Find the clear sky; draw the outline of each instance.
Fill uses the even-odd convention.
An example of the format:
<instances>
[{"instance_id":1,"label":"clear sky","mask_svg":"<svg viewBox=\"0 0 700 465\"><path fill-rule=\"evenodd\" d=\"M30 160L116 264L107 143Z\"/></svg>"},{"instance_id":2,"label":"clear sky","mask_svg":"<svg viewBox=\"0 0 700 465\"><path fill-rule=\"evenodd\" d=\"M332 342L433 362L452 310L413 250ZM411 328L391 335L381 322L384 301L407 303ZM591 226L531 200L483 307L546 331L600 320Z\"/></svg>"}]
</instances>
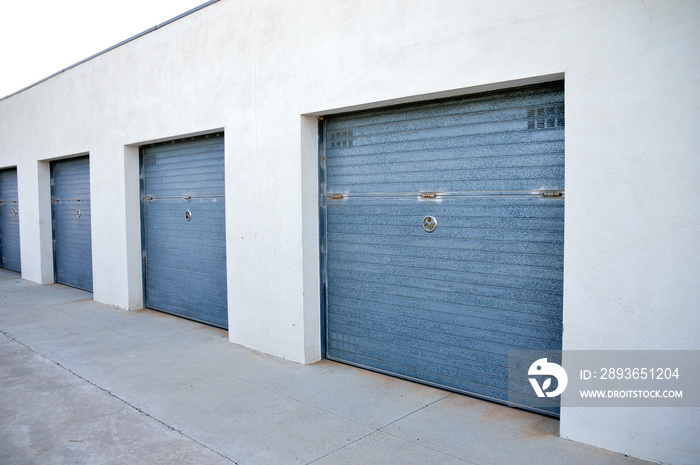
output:
<instances>
[{"instance_id":1,"label":"clear sky","mask_svg":"<svg viewBox=\"0 0 700 465\"><path fill-rule=\"evenodd\" d=\"M0 0L0 98L15 92L111 46L206 2L206 0L123 0L115 1L93 0Z\"/></svg>"}]
</instances>

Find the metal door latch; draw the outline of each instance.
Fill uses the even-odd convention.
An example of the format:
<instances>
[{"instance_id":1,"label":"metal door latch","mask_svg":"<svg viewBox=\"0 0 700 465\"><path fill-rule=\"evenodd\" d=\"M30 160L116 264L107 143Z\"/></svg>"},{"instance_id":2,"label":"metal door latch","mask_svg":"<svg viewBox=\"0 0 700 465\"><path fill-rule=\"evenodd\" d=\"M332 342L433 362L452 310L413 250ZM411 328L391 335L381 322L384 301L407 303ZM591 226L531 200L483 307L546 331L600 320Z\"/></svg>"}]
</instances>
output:
<instances>
[{"instance_id":1,"label":"metal door latch","mask_svg":"<svg viewBox=\"0 0 700 465\"><path fill-rule=\"evenodd\" d=\"M427 216L423 219L422 224L423 228L426 232L430 233L434 232L437 226L437 221L435 217L431 216Z\"/></svg>"},{"instance_id":2,"label":"metal door latch","mask_svg":"<svg viewBox=\"0 0 700 465\"><path fill-rule=\"evenodd\" d=\"M192 215L191 211L187 210L186 209L185 215L185 219L188 221L190 221L192 217Z\"/></svg>"},{"instance_id":3,"label":"metal door latch","mask_svg":"<svg viewBox=\"0 0 700 465\"><path fill-rule=\"evenodd\" d=\"M77 209L76 212L76 217L79 218L81 217L81 213L79 209Z\"/></svg>"}]
</instances>

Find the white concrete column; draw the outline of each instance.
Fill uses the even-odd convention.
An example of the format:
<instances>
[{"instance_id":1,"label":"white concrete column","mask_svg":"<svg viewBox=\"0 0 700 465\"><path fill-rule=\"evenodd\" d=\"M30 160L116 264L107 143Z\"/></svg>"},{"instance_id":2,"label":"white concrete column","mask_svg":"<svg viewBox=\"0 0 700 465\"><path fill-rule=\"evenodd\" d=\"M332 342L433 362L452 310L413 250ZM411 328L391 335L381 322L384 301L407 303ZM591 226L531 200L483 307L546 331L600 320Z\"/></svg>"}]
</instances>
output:
<instances>
[{"instance_id":1,"label":"white concrete column","mask_svg":"<svg viewBox=\"0 0 700 465\"><path fill-rule=\"evenodd\" d=\"M140 181L140 162L138 146L124 146L124 160L125 209L124 213L125 219L125 240L126 252L125 256L126 262L126 281L127 287L126 291L127 305L128 310L143 308L143 284L141 220Z\"/></svg>"},{"instance_id":2,"label":"white concrete column","mask_svg":"<svg viewBox=\"0 0 700 465\"><path fill-rule=\"evenodd\" d=\"M123 308L139 308L141 290L140 255L140 217L138 171L138 148L126 148L117 140L100 140L90 153L90 180L91 192L93 283L94 300Z\"/></svg>"},{"instance_id":3,"label":"white concrete column","mask_svg":"<svg viewBox=\"0 0 700 465\"><path fill-rule=\"evenodd\" d=\"M27 280L42 284L54 283L53 261L50 164L46 161L36 161L32 158L27 157L17 166L20 233L20 245L22 277Z\"/></svg>"},{"instance_id":4,"label":"white concrete column","mask_svg":"<svg viewBox=\"0 0 700 465\"><path fill-rule=\"evenodd\" d=\"M303 313L304 335L304 363L312 363L321 359L321 340L324 336L321 332L321 290L319 253L320 249L319 236L319 163L318 140L318 119L314 116L301 116L301 164L302 186L302 236L303 258Z\"/></svg>"}]
</instances>

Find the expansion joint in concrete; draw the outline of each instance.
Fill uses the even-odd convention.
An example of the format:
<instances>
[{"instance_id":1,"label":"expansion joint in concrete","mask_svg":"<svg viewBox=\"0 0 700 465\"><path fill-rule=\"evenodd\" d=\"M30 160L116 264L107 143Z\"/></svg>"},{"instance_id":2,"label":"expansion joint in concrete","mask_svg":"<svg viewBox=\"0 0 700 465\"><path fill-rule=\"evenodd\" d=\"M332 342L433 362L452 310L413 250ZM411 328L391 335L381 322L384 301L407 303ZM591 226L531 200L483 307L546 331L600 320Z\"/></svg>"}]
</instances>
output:
<instances>
[{"instance_id":1,"label":"expansion joint in concrete","mask_svg":"<svg viewBox=\"0 0 700 465\"><path fill-rule=\"evenodd\" d=\"M365 439L374 434L380 432L402 439L383 430L388 427L434 404L443 400L453 394L447 394L423 406L400 417L360 437L353 441L351 441L341 447L330 452L306 464L306 465L310 465L336 453L341 450ZM449 455L451 457L472 465L478 465L455 456ZM436 450L421 444L420 446L430 450ZM442 451L436 451L444 454Z\"/></svg>"}]
</instances>

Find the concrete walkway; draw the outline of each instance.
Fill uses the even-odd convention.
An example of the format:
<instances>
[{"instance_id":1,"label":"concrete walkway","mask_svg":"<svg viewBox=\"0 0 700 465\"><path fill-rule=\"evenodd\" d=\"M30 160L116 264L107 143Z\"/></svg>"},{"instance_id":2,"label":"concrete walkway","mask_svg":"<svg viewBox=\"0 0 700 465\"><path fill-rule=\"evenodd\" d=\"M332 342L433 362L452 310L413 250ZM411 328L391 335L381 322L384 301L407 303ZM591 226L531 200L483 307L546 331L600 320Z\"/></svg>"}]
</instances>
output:
<instances>
[{"instance_id":1,"label":"concrete walkway","mask_svg":"<svg viewBox=\"0 0 700 465\"><path fill-rule=\"evenodd\" d=\"M94 302L90 293L58 285L41 286L21 280L18 274L0 269L0 464L31 464L379 464L641 464L646 462L559 438L557 420L328 361L305 366L257 353L228 342L225 331L148 310L127 312Z\"/></svg>"}]
</instances>

